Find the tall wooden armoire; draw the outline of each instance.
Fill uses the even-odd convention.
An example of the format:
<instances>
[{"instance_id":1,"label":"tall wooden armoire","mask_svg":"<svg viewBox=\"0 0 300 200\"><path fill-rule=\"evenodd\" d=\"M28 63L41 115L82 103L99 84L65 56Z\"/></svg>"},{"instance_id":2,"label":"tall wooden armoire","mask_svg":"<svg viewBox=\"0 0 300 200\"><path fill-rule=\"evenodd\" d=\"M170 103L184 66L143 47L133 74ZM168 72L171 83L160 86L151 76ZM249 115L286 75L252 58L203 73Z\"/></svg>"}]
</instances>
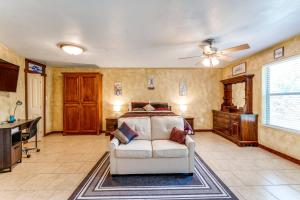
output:
<instances>
[{"instance_id":1,"label":"tall wooden armoire","mask_svg":"<svg viewBox=\"0 0 300 200\"><path fill-rule=\"evenodd\" d=\"M63 108L63 131L64 135L79 134L97 134L101 133L102 127L102 74L98 73L63 73L64 79L63 99L64 103Z\"/></svg>"}]
</instances>

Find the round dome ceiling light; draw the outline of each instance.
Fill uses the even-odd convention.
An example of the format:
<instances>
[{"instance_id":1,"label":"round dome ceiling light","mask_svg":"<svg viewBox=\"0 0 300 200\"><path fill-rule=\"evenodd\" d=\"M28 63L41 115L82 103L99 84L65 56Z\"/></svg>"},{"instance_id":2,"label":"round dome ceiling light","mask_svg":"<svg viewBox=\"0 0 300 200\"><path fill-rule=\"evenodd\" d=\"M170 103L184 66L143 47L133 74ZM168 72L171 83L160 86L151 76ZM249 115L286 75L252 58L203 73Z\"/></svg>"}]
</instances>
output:
<instances>
[{"instance_id":1,"label":"round dome ceiling light","mask_svg":"<svg viewBox=\"0 0 300 200\"><path fill-rule=\"evenodd\" d=\"M78 55L82 54L85 50L84 48L78 45L71 44L65 43L61 43L59 44L59 48L60 48L65 52L71 55Z\"/></svg>"}]
</instances>

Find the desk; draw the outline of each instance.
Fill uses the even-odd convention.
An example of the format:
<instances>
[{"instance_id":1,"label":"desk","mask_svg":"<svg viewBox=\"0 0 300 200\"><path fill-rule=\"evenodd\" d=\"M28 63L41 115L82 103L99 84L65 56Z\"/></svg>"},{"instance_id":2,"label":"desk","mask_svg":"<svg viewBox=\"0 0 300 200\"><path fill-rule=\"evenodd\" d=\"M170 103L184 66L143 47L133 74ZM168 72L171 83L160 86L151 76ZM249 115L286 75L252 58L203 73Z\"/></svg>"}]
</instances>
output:
<instances>
[{"instance_id":1,"label":"desk","mask_svg":"<svg viewBox=\"0 0 300 200\"><path fill-rule=\"evenodd\" d=\"M8 123L0 125L0 172L10 172L12 168L13 165L22 161L22 130L28 128L33 119L28 119L30 120L18 120L13 123Z\"/></svg>"}]
</instances>

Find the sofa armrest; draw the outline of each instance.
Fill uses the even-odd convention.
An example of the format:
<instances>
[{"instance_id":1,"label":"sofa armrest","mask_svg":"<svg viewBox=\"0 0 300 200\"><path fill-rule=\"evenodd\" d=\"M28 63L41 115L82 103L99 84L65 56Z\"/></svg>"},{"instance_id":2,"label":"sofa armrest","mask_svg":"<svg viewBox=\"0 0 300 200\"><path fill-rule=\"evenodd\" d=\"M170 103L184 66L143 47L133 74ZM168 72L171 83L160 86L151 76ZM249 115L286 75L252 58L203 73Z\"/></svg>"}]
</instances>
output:
<instances>
[{"instance_id":1,"label":"sofa armrest","mask_svg":"<svg viewBox=\"0 0 300 200\"><path fill-rule=\"evenodd\" d=\"M117 163L115 155L115 151L118 146L120 145L120 141L116 138L114 137L110 142L110 173L113 174L117 174Z\"/></svg>"},{"instance_id":2,"label":"sofa armrest","mask_svg":"<svg viewBox=\"0 0 300 200\"><path fill-rule=\"evenodd\" d=\"M110 151L113 151L114 150L119 146L120 142L117 138L114 137L110 142Z\"/></svg>"},{"instance_id":3,"label":"sofa armrest","mask_svg":"<svg viewBox=\"0 0 300 200\"><path fill-rule=\"evenodd\" d=\"M195 143L193 139L188 135L186 137L185 144L188 148L189 150L192 149L194 150L195 148Z\"/></svg>"},{"instance_id":4,"label":"sofa armrest","mask_svg":"<svg viewBox=\"0 0 300 200\"><path fill-rule=\"evenodd\" d=\"M193 139L188 135L187 134L185 144L188 148L189 154L189 173L193 173L194 171L194 167L195 169L194 165L195 153L195 143Z\"/></svg>"}]
</instances>

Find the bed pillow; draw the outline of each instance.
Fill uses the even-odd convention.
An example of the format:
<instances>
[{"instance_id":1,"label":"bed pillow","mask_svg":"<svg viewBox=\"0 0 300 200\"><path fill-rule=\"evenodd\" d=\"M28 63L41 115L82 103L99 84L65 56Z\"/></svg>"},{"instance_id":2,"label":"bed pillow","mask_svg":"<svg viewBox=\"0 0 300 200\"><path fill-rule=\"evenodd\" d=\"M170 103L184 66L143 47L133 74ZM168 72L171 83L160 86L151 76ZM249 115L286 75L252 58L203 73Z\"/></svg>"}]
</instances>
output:
<instances>
[{"instance_id":1,"label":"bed pillow","mask_svg":"<svg viewBox=\"0 0 300 200\"><path fill-rule=\"evenodd\" d=\"M174 127L171 132L169 140L176 142L180 144L185 144L185 140L186 138L187 132L184 131L176 128L177 127Z\"/></svg>"},{"instance_id":2,"label":"bed pillow","mask_svg":"<svg viewBox=\"0 0 300 200\"><path fill-rule=\"evenodd\" d=\"M124 122L123 122L119 128L112 132L112 136L113 135L123 144L127 144L133 139L138 136L138 133L133 130Z\"/></svg>"},{"instance_id":3,"label":"bed pillow","mask_svg":"<svg viewBox=\"0 0 300 200\"><path fill-rule=\"evenodd\" d=\"M145 109L144 108L140 108L136 107L137 108L133 108L132 111L145 111Z\"/></svg>"},{"instance_id":4,"label":"bed pillow","mask_svg":"<svg viewBox=\"0 0 300 200\"><path fill-rule=\"evenodd\" d=\"M154 111L155 109L152 105L148 104L147 105L143 107L146 111Z\"/></svg>"}]
</instances>

